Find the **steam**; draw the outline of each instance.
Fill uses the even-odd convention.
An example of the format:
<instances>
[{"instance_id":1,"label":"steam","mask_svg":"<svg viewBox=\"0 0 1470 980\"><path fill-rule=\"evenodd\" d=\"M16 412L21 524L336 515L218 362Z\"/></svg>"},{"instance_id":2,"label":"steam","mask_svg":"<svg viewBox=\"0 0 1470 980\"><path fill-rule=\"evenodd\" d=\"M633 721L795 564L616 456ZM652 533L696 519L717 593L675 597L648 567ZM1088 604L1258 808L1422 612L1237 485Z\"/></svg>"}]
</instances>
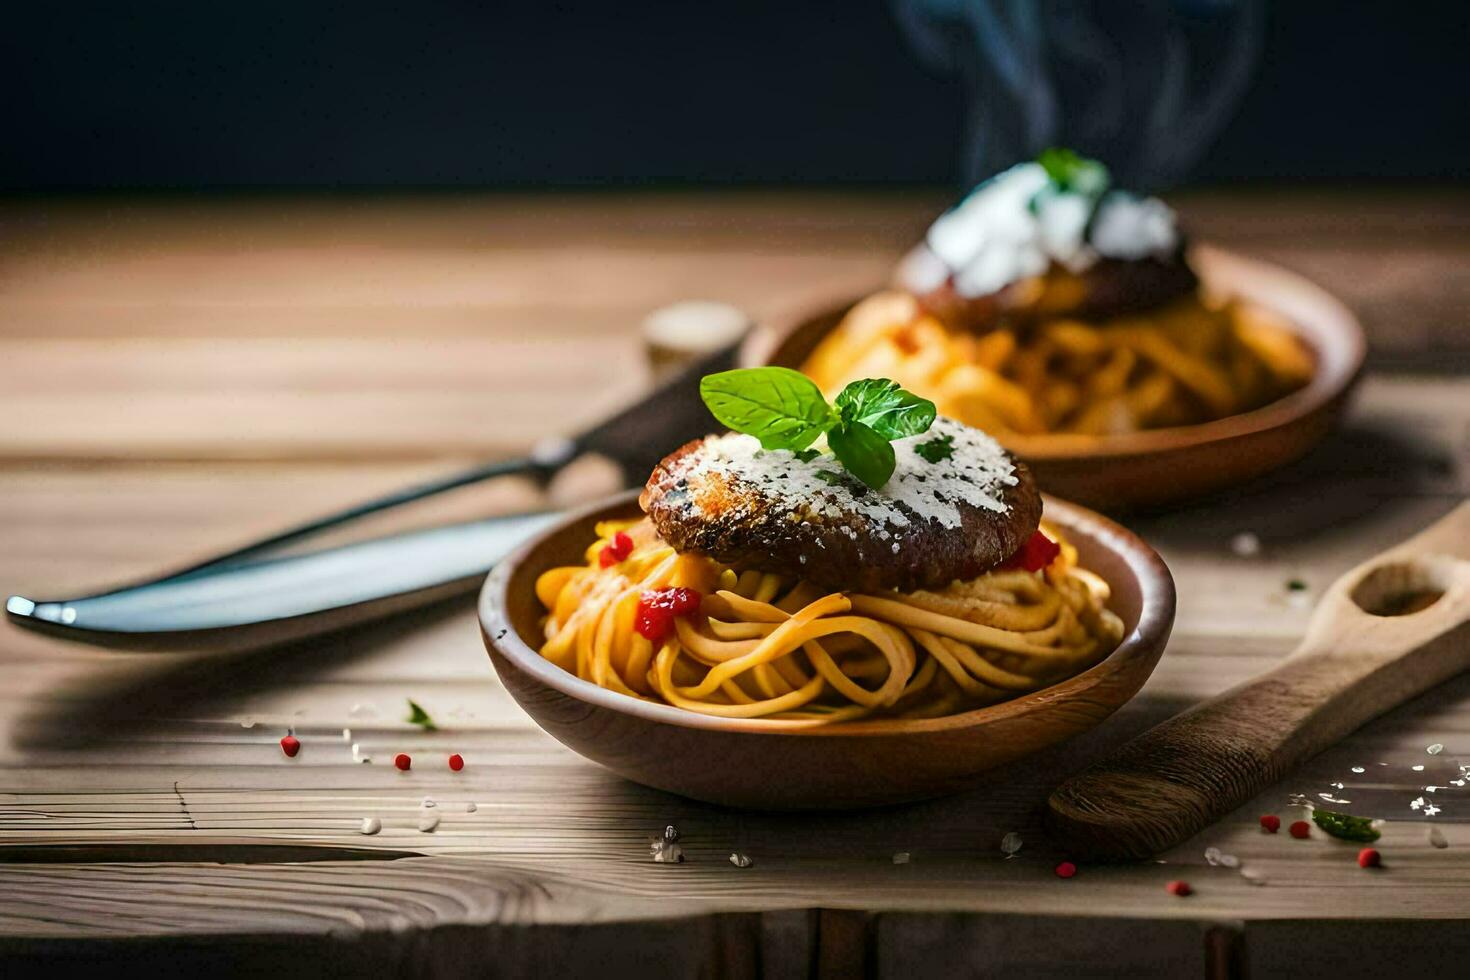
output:
<instances>
[{"instance_id":1,"label":"steam","mask_svg":"<svg viewBox=\"0 0 1470 980\"><path fill-rule=\"evenodd\" d=\"M1263 0L1131 0L1128 4L1095 0L894 0L897 17L921 61L934 70L959 76L968 96L963 172L971 185L1052 145L1065 145L1106 162L1121 185L1145 191L1181 181L1210 147L1246 90L1260 50L1264 23Z\"/></svg>"}]
</instances>

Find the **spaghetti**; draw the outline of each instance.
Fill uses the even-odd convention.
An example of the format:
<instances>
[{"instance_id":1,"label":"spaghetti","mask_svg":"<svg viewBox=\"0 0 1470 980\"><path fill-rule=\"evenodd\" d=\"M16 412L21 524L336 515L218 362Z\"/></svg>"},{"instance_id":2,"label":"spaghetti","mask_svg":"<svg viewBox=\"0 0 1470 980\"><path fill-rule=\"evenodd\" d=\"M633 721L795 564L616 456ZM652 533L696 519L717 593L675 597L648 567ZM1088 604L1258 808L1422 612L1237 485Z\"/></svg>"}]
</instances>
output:
<instances>
[{"instance_id":1,"label":"spaghetti","mask_svg":"<svg viewBox=\"0 0 1470 980\"><path fill-rule=\"evenodd\" d=\"M763 720L786 727L811 727L868 717L934 717L1005 700L1075 675L1105 657L1122 639L1122 622L1105 607L1109 587L1095 575L1077 566L1075 550L1048 527L1042 530L1060 544L1059 553L1040 571L1006 567L933 591L856 594L828 592L772 574L736 570L700 555L676 553L646 520L600 523L583 565L552 568L538 578L535 591L547 611L542 656L567 671L607 689L709 715Z\"/></svg>"},{"instance_id":2,"label":"spaghetti","mask_svg":"<svg viewBox=\"0 0 1470 980\"><path fill-rule=\"evenodd\" d=\"M950 328L924 312L912 295L886 291L858 303L801 367L827 393L861 377L887 377L935 403L939 413L998 435L1025 436L1060 433L1100 436L1205 422L1260 407L1306 385L1315 369L1311 356L1284 324L1267 311L1238 301L1215 306L1196 296L1185 297L1144 316L1118 317L1094 323L1059 316L1005 325L980 333Z\"/></svg>"}]
</instances>

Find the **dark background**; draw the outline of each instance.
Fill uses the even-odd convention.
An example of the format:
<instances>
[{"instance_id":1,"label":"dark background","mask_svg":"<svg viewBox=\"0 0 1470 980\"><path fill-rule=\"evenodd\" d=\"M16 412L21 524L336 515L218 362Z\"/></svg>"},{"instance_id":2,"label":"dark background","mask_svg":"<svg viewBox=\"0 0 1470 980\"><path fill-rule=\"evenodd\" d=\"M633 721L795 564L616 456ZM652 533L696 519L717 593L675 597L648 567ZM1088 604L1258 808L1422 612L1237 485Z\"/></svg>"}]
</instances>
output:
<instances>
[{"instance_id":1,"label":"dark background","mask_svg":"<svg viewBox=\"0 0 1470 980\"><path fill-rule=\"evenodd\" d=\"M0 159L0 187L11 191L68 188L495 186L654 183L957 182L964 111L959 84L921 68L887 6L880 3L405 3L265 0L231 5L168 0L133 4L35 4L9 11L0 38L6 144ZM1269 6L1265 46L1252 88L1191 179L1460 179L1470 172L1466 119L1467 7L1463 2L1278 2Z\"/></svg>"}]
</instances>

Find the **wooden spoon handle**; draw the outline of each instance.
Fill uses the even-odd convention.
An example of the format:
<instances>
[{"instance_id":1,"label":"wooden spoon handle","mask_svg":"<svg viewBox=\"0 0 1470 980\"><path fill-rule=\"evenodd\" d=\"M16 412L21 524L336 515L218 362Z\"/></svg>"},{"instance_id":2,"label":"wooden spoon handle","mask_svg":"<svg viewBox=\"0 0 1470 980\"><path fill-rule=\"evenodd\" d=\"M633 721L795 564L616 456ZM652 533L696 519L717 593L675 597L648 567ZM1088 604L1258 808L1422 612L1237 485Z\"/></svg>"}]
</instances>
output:
<instances>
[{"instance_id":1,"label":"wooden spoon handle","mask_svg":"<svg viewBox=\"0 0 1470 980\"><path fill-rule=\"evenodd\" d=\"M1464 506L1429 531L1349 572L1324 594L1302 646L1277 668L1151 729L1057 789L1048 802L1048 827L1077 857L1104 860L1145 858L1178 844L1265 789L1292 768L1376 716L1470 666L1470 563L1456 557L1470 542L1463 533L1470 510ZM1408 615L1373 615L1362 608L1364 592L1387 573L1432 581L1442 596L1427 609ZM1442 545L1443 553L1424 555L1419 545Z\"/></svg>"}]
</instances>

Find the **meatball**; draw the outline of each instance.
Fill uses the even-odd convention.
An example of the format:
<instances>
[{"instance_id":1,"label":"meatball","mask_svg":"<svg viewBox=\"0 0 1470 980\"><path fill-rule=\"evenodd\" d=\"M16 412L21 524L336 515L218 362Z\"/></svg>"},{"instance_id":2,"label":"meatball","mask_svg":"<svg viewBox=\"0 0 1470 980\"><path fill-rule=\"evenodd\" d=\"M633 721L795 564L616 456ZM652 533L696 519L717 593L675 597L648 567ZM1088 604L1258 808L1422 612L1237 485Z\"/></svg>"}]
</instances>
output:
<instances>
[{"instance_id":1,"label":"meatball","mask_svg":"<svg viewBox=\"0 0 1470 980\"><path fill-rule=\"evenodd\" d=\"M689 442L659 462L639 500L660 535L678 551L703 554L741 570L753 569L806 580L833 591L872 591L942 587L957 579L971 578L1011 557L1037 528L1043 504L1029 471L986 434L948 419L938 419L928 433L894 442L896 469L883 488L872 490L847 473L831 455L805 460L786 450L763 450L753 437L731 434Z\"/></svg>"}]
</instances>

